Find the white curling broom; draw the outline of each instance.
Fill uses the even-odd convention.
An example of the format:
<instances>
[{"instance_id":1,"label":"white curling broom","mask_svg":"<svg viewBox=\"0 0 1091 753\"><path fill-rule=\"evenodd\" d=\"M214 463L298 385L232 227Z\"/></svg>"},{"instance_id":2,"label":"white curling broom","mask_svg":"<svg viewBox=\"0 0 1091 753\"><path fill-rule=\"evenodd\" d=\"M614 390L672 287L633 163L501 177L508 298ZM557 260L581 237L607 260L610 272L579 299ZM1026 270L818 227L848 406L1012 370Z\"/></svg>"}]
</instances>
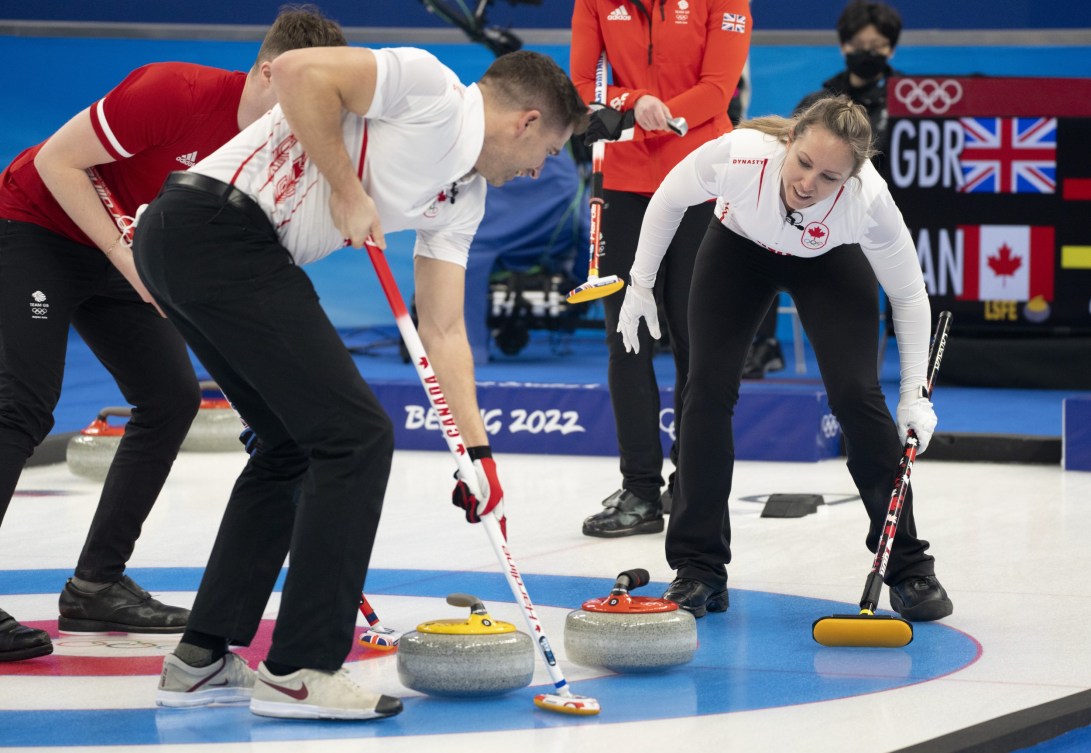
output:
<instances>
[{"instance_id":1,"label":"white curling broom","mask_svg":"<svg viewBox=\"0 0 1091 753\"><path fill-rule=\"evenodd\" d=\"M463 443L462 438L405 304L382 251L369 237L365 246L394 316L399 331L431 404L439 416L443 435L457 463L460 477L467 485L471 494L480 500L476 471ZM554 685L554 692L535 695L534 704L542 709L573 715L596 715L601 709L597 699L573 694L559 667L521 576L502 532L498 512L480 518L515 600L520 607L527 627Z\"/></svg>"}]
</instances>

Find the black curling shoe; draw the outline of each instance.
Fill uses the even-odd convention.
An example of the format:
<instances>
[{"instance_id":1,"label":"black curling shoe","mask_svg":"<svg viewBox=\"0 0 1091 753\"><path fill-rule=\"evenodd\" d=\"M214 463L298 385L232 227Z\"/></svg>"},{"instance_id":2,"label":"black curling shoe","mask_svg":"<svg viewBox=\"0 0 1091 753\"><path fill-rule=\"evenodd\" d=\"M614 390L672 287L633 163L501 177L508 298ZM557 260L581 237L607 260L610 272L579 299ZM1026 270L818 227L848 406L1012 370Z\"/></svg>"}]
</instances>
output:
<instances>
[{"instance_id":1,"label":"black curling shoe","mask_svg":"<svg viewBox=\"0 0 1091 753\"><path fill-rule=\"evenodd\" d=\"M935 621L953 613L953 605L945 590L934 575L927 576L910 576L891 586L889 595L892 608L905 619L911 621Z\"/></svg>"},{"instance_id":2,"label":"black curling shoe","mask_svg":"<svg viewBox=\"0 0 1091 753\"><path fill-rule=\"evenodd\" d=\"M24 626L3 610L0 610L0 662L17 661L48 655L54 651L49 634L42 630Z\"/></svg>"},{"instance_id":3,"label":"black curling shoe","mask_svg":"<svg viewBox=\"0 0 1091 753\"><path fill-rule=\"evenodd\" d=\"M120 580L96 591L86 591L77 587L70 578L59 598L59 631L75 633L122 632L163 634L184 633L190 613L188 609L162 604L127 576L123 576Z\"/></svg>"},{"instance_id":4,"label":"black curling shoe","mask_svg":"<svg viewBox=\"0 0 1091 753\"><path fill-rule=\"evenodd\" d=\"M627 490L621 489L605 499L602 504L608 509L584 519L582 531L584 535L609 538L660 532L664 530L664 523L660 500L649 501L641 499Z\"/></svg>"},{"instance_id":5,"label":"black curling shoe","mask_svg":"<svg viewBox=\"0 0 1091 753\"><path fill-rule=\"evenodd\" d=\"M674 602L697 618L703 617L708 612L723 612L727 610L729 605L729 598L726 586L722 587L713 587L693 579L679 577L674 580L661 598Z\"/></svg>"}]
</instances>

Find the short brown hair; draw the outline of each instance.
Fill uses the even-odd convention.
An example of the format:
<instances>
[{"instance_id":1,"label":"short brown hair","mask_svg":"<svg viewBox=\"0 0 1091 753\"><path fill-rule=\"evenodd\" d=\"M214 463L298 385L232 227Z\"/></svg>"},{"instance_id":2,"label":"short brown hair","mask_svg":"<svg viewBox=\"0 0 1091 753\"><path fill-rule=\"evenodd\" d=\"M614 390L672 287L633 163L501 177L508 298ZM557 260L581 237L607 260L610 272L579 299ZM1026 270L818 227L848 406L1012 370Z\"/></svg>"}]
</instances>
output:
<instances>
[{"instance_id":1,"label":"short brown hair","mask_svg":"<svg viewBox=\"0 0 1091 753\"><path fill-rule=\"evenodd\" d=\"M487 88L494 94L499 105L508 109L536 109L541 111L545 123L552 128L563 130L571 126L576 133L581 133L586 126L588 108L577 92L567 74L548 56L533 51L521 50L500 56L489 67L479 83Z\"/></svg>"},{"instance_id":2,"label":"short brown hair","mask_svg":"<svg viewBox=\"0 0 1091 753\"><path fill-rule=\"evenodd\" d=\"M314 4L282 5L277 17L266 34L257 55L256 64L271 61L286 51L300 48L347 45L347 40L339 23L325 17L319 8Z\"/></svg>"}]
</instances>

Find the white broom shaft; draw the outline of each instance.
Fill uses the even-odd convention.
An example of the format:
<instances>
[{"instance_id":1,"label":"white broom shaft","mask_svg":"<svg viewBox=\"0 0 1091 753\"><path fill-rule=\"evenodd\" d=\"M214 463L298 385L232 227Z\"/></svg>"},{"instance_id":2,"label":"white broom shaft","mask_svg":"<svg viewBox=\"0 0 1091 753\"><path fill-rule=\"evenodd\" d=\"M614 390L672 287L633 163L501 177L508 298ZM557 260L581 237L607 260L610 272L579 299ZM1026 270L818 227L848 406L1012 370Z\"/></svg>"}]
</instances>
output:
<instances>
[{"instance_id":1,"label":"white broom shaft","mask_svg":"<svg viewBox=\"0 0 1091 753\"><path fill-rule=\"evenodd\" d=\"M458 429L415 327L381 249L368 240L367 250L394 315L397 326L430 402L440 416L444 438L457 463L460 475L474 497L481 498L475 468L470 460ZM495 512L481 519L515 600L520 604L523 617L556 688L561 695L570 696L571 692L557 662L518 569L505 541Z\"/></svg>"}]
</instances>

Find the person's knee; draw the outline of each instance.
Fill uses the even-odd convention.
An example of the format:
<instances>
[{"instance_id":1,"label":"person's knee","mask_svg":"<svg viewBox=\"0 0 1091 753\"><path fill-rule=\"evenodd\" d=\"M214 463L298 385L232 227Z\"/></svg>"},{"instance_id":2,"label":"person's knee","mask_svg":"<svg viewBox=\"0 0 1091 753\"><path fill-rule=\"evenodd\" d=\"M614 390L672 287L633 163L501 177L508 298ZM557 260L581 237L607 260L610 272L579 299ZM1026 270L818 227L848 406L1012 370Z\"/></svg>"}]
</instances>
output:
<instances>
[{"instance_id":1,"label":"person's knee","mask_svg":"<svg viewBox=\"0 0 1091 753\"><path fill-rule=\"evenodd\" d=\"M169 385L163 385L134 401L131 423L144 426L161 432L184 437L198 413L202 400L200 387L195 380L180 380Z\"/></svg>"}]
</instances>

